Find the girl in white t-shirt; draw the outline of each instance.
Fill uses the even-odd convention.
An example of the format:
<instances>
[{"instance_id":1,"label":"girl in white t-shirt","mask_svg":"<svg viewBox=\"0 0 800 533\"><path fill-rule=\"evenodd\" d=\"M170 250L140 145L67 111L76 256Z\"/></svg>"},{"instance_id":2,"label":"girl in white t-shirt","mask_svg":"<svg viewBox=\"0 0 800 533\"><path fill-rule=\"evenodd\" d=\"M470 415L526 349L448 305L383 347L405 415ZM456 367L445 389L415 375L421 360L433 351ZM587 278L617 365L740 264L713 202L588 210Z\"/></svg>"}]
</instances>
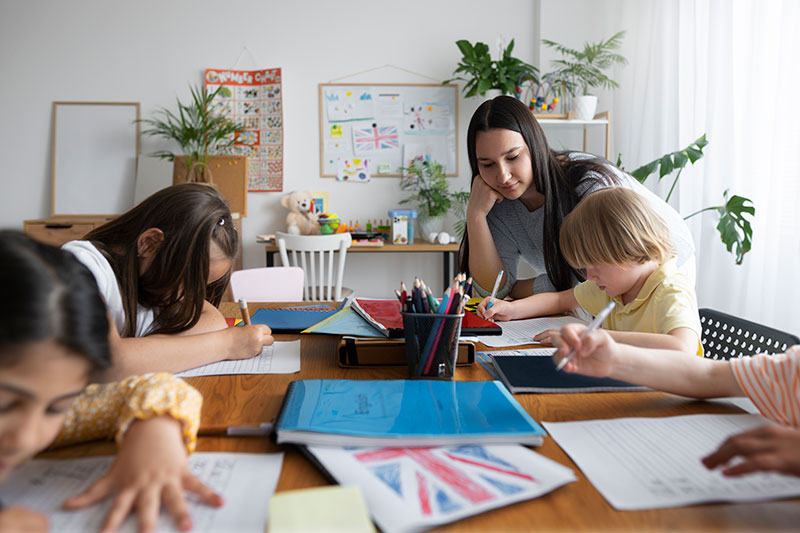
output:
<instances>
[{"instance_id":1,"label":"girl in white t-shirt","mask_svg":"<svg viewBox=\"0 0 800 533\"><path fill-rule=\"evenodd\" d=\"M131 210L87 234L84 240L70 242L63 245L93 272L110 314L113 364L112 375L116 378L153 371L177 372L225 359L248 358L259 354L264 346L273 343L269 328L258 325L230 329L217 308L230 277L232 261L237 252L238 240L229 209L221 195L213 188L200 184L186 183L165 188L153 194Z\"/></svg>"}]
</instances>

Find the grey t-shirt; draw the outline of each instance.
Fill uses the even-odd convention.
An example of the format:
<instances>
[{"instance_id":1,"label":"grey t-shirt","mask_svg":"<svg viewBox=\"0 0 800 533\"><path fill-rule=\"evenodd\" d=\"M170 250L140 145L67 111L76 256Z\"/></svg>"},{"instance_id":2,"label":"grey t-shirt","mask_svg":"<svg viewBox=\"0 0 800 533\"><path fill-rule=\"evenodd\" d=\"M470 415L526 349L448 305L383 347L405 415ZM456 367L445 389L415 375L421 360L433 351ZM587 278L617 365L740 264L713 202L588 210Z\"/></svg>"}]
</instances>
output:
<instances>
[{"instance_id":1,"label":"grey t-shirt","mask_svg":"<svg viewBox=\"0 0 800 533\"><path fill-rule=\"evenodd\" d=\"M531 211L519 200L505 199L493 207L487 216L487 221L496 247L506 272L506 284L498 290L497 297L502 298L508 295L517 279L517 266L520 259L528 263L537 274L534 282L533 293L554 292L555 288L547 275L544 257L543 237L544 207ZM681 216L667 203L632 177L613 166L609 166L619 181L619 185L631 189L647 200L651 206L665 221L670 230L671 242L676 251L678 268L694 273L694 243L687 225ZM596 182L591 186L579 187L577 191L581 197L608 186L600 182ZM481 296L490 296L491 290L474 283L475 293ZM587 154L574 153L570 156L574 159L591 156Z\"/></svg>"}]
</instances>

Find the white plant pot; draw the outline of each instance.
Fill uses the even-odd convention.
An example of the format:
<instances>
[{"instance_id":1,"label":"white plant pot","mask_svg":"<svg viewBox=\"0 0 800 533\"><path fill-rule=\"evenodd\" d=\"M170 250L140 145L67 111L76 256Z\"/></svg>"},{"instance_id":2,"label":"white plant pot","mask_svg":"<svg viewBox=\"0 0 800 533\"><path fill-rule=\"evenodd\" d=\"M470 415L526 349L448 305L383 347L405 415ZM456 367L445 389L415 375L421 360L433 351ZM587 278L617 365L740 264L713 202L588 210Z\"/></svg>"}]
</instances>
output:
<instances>
[{"instance_id":1,"label":"white plant pot","mask_svg":"<svg viewBox=\"0 0 800 533\"><path fill-rule=\"evenodd\" d=\"M433 241L429 240L431 235L437 235L443 231L445 220L445 216L427 217L420 216L418 219L419 231L419 235L423 237L427 242L435 242L435 238Z\"/></svg>"},{"instance_id":2,"label":"white plant pot","mask_svg":"<svg viewBox=\"0 0 800 533\"><path fill-rule=\"evenodd\" d=\"M493 99L494 98L503 94L503 93L504 92L499 89L488 89L484 95L484 101Z\"/></svg>"},{"instance_id":3,"label":"white plant pot","mask_svg":"<svg viewBox=\"0 0 800 533\"><path fill-rule=\"evenodd\" d=\"M596 111L598 99L596 96L585 95L583 96L576 96L573 100L573 109L576 113L576 118L579 120L591 120L594 118Z\"/></svg>"}]
</instances>

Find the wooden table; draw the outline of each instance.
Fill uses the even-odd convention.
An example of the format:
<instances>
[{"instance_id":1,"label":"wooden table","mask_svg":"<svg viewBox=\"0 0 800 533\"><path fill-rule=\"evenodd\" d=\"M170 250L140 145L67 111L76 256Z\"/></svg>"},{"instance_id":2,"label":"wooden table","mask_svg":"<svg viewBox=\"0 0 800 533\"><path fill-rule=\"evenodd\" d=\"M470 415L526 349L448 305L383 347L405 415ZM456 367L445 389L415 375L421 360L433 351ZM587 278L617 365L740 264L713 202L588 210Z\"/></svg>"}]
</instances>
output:
<instances>
[{"instance_id":1,"label":"wooden table","mask_svg":"<svg viewBox=\"0 0 800 533\"><path fill-rule=\"evenodd\" d=\"M406 245L388 244L381 246L360 246L355 242L348 250L347 254L358 253L441 253L443 258L443 287L448 287L455 274L454 271L456 267L457 255L460 246L458 243L452 244L433 244L421 242ZM266 257L266 267L274 266L274 255L279 252L276 244L268 243L265 245Z\"/></svg>"},{"instance_id":2,"label":"wooden table","mask_svg":"<svg viewBox=\"0 0 800 533\"><path fill-rule=\"evenodd\" d=\"M487 512L441 527L436 531L529 531L533 530L634 531L672 530L677 531L756 531L797 529L800 525L800 500L739 504L712 504L678 508L640 511L618 511L613 509L550 437L535 451L570 468L576 473L578 480L541 497ZM302 368L299 374L216 376L187 379L205 396L201 425L250 425L274 419L278 412L287 386L293 380L322 378L361 379L400 379L405 377L405 368L342 369L335 363L339 337L319 335L303 335L301 339ZM667 416L706 413L728 414L742 412L730 404L697 401L659 392L517 395L517 399L536 421L566 421L638 416ZM198 450L259 453L284 451L285 457L277 488L278 491L329 485L322 474L291 446L278 446L263 438L199 438ZM47 453L51 457L72 457L109 450L109 445L96 443L70 447ZM485 380L489 375L476 363L469 367L457 367L457 380ZM237 316L236 304L222 303L221 308L226 316ZM278 335L277 340L293 340L298 336ZM264 304L250 303L252 312Z\"/></svg>"}]
</instances>

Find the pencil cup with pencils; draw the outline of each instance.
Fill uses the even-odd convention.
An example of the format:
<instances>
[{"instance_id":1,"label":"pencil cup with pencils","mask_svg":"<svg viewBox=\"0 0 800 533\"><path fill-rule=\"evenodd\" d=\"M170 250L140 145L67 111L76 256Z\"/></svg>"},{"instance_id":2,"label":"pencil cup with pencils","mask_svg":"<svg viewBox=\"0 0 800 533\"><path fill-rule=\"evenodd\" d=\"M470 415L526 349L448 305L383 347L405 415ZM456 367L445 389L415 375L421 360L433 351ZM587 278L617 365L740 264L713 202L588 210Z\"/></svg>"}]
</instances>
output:
<instances>
[{"instance_id":1,"label":"pencil cup with pencils","mask_svg":"<svg viewBox=\"0 0 800 533\"><path fill-rule=\"evenodd\" d=\"M402 312L409 378L429 378L449 380L453 379L458 350L458 340L460 335L463 312L459 314L416 313Z\"/></svg>"}]
</instances>

